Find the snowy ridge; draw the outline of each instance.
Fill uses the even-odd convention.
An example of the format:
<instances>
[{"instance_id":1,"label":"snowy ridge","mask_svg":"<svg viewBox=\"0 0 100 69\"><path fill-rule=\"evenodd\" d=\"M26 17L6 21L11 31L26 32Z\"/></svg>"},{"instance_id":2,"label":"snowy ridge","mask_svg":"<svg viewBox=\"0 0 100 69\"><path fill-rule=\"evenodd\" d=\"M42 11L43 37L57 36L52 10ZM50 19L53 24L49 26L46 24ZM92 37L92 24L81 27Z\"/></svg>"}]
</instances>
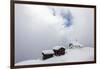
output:
<instances>
[{"instance_id":1,"label":"snowy ridge","mask_svg":"<svg viewBox=\"0 0 100 69\"><path fill-rule=\"evenodd\" d=\"M15 64L16 66L19 65L29 65L42 64L46 64L59 63L63 63L67 62L65 63L70 62L75 62L88 61L93 61L94 59L94 48L90 47L84 47L82 48L78 49L80 48L76 49L67 49L65 55L59 56L55 56L46 60L42 60L38 59L34 60L36 59L32 60L28 60L20 62Z\"/></svg>"}]
</instances>

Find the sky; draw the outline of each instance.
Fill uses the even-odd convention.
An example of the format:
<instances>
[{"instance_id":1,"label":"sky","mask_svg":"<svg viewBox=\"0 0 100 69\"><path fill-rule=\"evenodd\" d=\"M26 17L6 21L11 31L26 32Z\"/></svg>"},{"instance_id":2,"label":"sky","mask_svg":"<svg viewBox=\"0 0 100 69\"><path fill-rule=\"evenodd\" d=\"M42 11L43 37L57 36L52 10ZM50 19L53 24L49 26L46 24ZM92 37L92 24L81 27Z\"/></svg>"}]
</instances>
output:
<instances>
[{"instance_id":1,"label":"sky","mask_svg":"<svg viewBox=\"0 0 100 69\"><path fill-rule=\"evenodd\" d=\"M53 49L51 48L57 45L63 45L67 48L69 43L72 41L77 40L82 44L85 46L93 47L94 43L94 9L92 8L86 8L68 7L62 7L52 6L36 5L20 4L16 4L15 7L15 61L16 63L21 61L35 59L41 58L42 56L41 52L44 50L49 49Z\"/></svg>"}]
</instances>

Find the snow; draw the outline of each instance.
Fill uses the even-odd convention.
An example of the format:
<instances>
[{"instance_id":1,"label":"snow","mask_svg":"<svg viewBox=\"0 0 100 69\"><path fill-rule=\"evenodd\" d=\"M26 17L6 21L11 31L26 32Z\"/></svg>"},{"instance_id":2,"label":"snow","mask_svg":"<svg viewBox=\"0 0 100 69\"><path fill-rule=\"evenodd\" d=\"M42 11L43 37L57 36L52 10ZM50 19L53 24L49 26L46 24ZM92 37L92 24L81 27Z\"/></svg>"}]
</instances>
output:
<instances>
[{"instance_id":1,"label":"snow","mask_svg":"<svg viewBox=\"0 0 100 69\"><path fill-rule=\"evenodd\" d=\"M28 60L20 62L15 64L16 66L19 65L29 65L42 64L47 64L58 63L62 63L75 62L89 61L93 61L94 59L94 48L90 47L84 47L82 48L78 48L70 49L66 49L65 53L66 51L65 55L59 56L55 56L46 60L37 59L35 60L36 59L32 60Z\"/></svg>"},{"instance_id":2,"label":"snow","mask_svg":"<svg viewBox=\"0 0 100 69\"><path fill-rule=\"evenodd\" d=\"M47 54L54 54L54 51L52 50L43 50L42 53Z\"/></svg>"},{"instance_id":3,"label":"snow","mask_svg":"<svg viewBox=\"0 0 100 69\"><path fill-rule=\"evenodd\" d=\"M78 46L83 47L83 45L77 41L74 41L70 43L74 44L72 45L77 47Z\"/></svg>"},{"instance_id":4,"label":"snow","mask_svg":"<svg viewBox=\"0 0 100 69\"><path fill-rule=\"evenodd\" d=\"M73 45L78 46L82 46L82 44L81 44L77 42L78 43L73 43Z\"/></svg>"},{"instance_id":5,"label":"snow","mask_svg":"<svg viewBox=\"0 0 100 69\"><path fill-rule=\"evenodd\" d=\"M54 49L52 50L59 50L61 48L66 48L63 46L56 46L52 48Z\"/></svg>"}]
</instances>

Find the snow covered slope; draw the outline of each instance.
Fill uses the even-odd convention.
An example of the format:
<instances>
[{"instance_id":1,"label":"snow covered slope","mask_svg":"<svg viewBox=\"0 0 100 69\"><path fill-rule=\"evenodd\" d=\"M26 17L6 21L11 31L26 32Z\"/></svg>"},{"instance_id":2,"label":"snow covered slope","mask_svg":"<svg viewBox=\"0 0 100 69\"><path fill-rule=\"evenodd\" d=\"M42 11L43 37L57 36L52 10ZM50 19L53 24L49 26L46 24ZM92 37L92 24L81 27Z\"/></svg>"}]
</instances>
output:
<instances>
[{"instance_id":1,"label":"snow covered slope","mask_svg":"<svg viewBox=\"0 0 100 69\"><path fill-rule=\"evenodd\" d=\"M46 64L59 63L63 63L67 62L65 63L70 62L75 62L88 61L93 61L94 59L94 48L88 47L84 47L82 48L70 49L66 49L66 51L65 55L61 56L55 56L46 60L41 60L39 59L35 60L31 60L23 61L15 64L17 65L15 66L20 65L29 65L42 64Z\"/></svg>"}]
</instances>

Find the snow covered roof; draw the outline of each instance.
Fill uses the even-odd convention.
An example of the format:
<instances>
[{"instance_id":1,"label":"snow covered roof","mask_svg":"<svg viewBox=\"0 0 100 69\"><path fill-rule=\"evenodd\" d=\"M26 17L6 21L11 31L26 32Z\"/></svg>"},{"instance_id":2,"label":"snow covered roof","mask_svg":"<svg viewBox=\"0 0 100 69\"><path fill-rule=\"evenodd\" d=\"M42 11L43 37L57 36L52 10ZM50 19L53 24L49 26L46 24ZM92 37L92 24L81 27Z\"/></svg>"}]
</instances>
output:
<instances>
[{"instance_id":1,"label":"snow covered roof","mask_svg":"<svg viewBox=\"0 0 100 69\"><path fill-rule=\"evenodd\" d=\"M52 48L55 50L59 50L61 48L66 48L63 46L56 46Z\"/></svg>"},{"instance_id":2,"label":"snow covered roof","mask_svg":"<svg viewBox=\"0 0 100 69\"><path fill-rule=\"evenodd\" d=\"M54 54L54 51L52 50L43 50L42 53L47 54Z\"/></svg>"},{"instance_id":3,"label":"snow covered roof","mask_svg":"<svg viewBox=\"0 0 100 69\"><path fill-rule=\"evenodd\" d=\"M74 42L70 42L75 46L84 46L81 44L77 41L72 41Z\"/></svg>"}]
</instances>

